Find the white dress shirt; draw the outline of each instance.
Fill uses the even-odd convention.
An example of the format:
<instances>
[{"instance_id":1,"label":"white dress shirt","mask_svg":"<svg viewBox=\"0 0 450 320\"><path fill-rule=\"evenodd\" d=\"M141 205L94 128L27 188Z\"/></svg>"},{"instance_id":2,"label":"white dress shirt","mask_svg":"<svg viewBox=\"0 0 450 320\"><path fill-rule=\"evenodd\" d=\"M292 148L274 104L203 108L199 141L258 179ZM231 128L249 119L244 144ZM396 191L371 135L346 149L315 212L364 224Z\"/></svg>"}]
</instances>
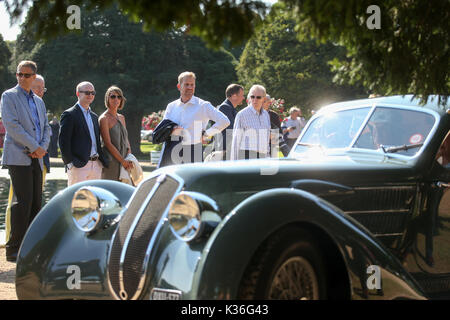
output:
<instances>
[{"instance_id":1,"label":"white dress shirt","mask_svg":"<svg viewBox=\"0 0 450 320\"><path fill-rule=\"evenodd\" d=\"M260 113L251 105L250 105L237 113L233 130L232 146L230 159L235 160L239 159L239 150L247 150L259 152L267 155L269 152L270 128L271 130L270 117L267 111L262 108Z\"/></svg>"},{"instance_id":2,"label":"white dress shirt","mask_svg":"<svg viewBox=\"0 0 450 320\"><path fill-rule=\"evenodd\" d=\"M91 110L89 106L87 110L82 107L78 102L77 104L78 106L82 112L88 128L90 135L92 144L91 147L90 157L97 155L98 155L97 148L95 132L94 127L90 113Z\"/></svg>"},{"instance_id":3,"label":"white dress shirt","mask_svg":"<svg viewBox=\"0 0 450 320\"><path fill-rule=\"evenodd\" d=\"M164 115L164 119L168 119L176 123L181 127L184 128L182 135L183 139L182 144L185 145L197 144L202 142L202 133L206 128L207 125L210 119L216 123L207 130L206 130L205 135L212 136L224 130L230 123L226 115L221 112L211 105L212 104L197 97L193 96L188 102L183 103L180 98L168 104Z\"/></svg>"}]
</instances>

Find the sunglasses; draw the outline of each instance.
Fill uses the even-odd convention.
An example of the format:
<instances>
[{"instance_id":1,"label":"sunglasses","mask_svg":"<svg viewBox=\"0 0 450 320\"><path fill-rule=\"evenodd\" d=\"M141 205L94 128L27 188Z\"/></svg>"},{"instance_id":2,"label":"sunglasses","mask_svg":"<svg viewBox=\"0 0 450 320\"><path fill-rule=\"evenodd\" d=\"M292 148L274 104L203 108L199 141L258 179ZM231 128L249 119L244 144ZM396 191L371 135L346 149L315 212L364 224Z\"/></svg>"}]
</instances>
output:
<instances>
[{"instance_id":1,"label":"sunglasses","mask_svg":"<svg viewBox=\"0 0 450 320\"><path fill-rule=\"evenodd\" d=\"M120 95L115 96L117 95L110 95L109 98L113 99L117 99L116 98L120 100L122 99L122 96Z\"/></svg>"},{"instance_id":2,"label":"sunglasses","mask_svg":"<svg viewBox=\"0 0 450 320\"><path fill-rule=\"evenodd\" d=\"M250 97L251 99L255 99L255 98L259 100L262 99L262 96L257 96L251 95Z\"/></svg>"},{"instance_id":3,"label":"sunglasses","mask_svg":"<svg viewBox=\"0 0 450 320\"><path fill-rule=\"evenodd\" d=\"M94 91L79 91L80 93L84 93L86 95L94 95L97 93Z\"/></svg>"},{"instance_id":4,"label":"sunglasses","mask_svg":"<svg viewBox=\"0 0 450 320\"><path fill-rule=\"evenodd\" d=\"M32 73L34 74L24 73L16 73L16 75L20 78L24 77L28 79L29 78L34 75L36 74Z\"/></svg>"}]
</instances>

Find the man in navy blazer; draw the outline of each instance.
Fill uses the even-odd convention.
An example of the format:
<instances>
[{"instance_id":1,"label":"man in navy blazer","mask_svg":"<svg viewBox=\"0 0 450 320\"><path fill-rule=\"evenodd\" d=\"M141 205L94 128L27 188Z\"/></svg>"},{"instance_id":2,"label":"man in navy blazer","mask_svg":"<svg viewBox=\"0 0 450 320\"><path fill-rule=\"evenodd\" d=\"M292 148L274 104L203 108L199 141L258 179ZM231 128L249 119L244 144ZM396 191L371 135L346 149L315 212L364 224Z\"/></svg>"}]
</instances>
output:
<instances>
[{"instance_id":1,"label":"man in navy blazer","mask_svg":"<svg viewBox=\"0 0 450 320\"><path fill-rule=\"evenodd\" d=\"M216 135L215 150L222 150L224 155L223 160L227 159L228 161L230 158L230 154L232 137L233 133L233 128L236 115L237 114L236 107L241 104L244 99L244 89L241 85L237 84L230 84L225 91L226 95L226 100L216 108L220 111L226 115L230 122L229 126L221 132L222 137Z\"/></svg>"},{"instance_id":2,"label":"man in navy blazer","mask_svg":"<svg viewBox=\"0 0 450 320\"><path fill-rule=\"evenodd\" d=\"M2 166L8 168L12 185L16 195L16 199L11 206L11 230L6 245L6 257L8 261L14 262L24 236L29 225L40 210L42 201L42 184L43 158L49 145L50 137L50 130L45 105L42 99L33 93L31 86L36 77L37 67L34 61L23 61L18 64L16 76L19 85L4 92L1 97L0 108L6 132L2 161Z\"/></svg>"},{"instance_id":3,"label":"man in navy blazer","mask_svg":"<svg viewBox=\"0 0 450 320\"><path fill-rule=\"evenodd\" d=\"M63 161L66 166L69 186L82 181L94 179L101 179L102 168L107 165L101 148L99 131L98 116L91 110L90 105L93 101L96 93L93 84L85 81L77 85L76 92L79 101L72 107L64 111L61 116L60 123L59 144Z\"/></svg>"}]
</instances>

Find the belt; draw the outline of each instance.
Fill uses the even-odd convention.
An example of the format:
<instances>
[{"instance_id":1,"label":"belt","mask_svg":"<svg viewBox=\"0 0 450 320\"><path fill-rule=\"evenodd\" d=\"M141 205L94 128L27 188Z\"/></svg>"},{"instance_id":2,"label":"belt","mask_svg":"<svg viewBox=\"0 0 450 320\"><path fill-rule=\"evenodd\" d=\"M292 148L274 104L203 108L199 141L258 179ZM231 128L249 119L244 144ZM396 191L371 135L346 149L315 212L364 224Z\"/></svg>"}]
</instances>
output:
<instances>
[{"instance_id":1,"label":"belt","mask_svg":"<svg viewBox=\"0 0 450 320\"><path fill-rule=\"evenodd\" d=\"M89 161L97 161L99 157L100 156L96 155L91 157L90 156Z\"/></svg>"}]
</instances>

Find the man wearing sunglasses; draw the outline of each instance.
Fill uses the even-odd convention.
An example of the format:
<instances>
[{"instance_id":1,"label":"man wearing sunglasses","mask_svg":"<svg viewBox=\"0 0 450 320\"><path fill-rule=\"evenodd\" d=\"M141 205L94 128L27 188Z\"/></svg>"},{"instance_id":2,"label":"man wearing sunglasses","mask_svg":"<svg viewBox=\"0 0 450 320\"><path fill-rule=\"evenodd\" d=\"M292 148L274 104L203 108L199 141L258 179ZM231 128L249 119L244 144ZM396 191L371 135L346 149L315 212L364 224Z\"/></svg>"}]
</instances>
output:
<instances>
[{"instance_id":1,"label":"man wearing sunglasses","mask_svg":"<svg viewBox=\"0 0 450 320\"><path fill-rule=\"evenodd\" d=\"M78 102L72 107L64 111L61 116L60 123L59 144L64 164L65 164L68 177L68 186L82 181L96 179L101 179L103 165L107 167L100 143L100 131L98 121L98 116L91 110L90 105L94 100L96 92L92 83L86 81L78 84L76 88L76 94L78 98Z\"/></svg>"},{"instance_id":2,"label":"man wearing sunglasses","mask_svg":"<svg viewBox=\"0 0 450 320\"><path fill-rule=\"evenodd\" d=\"M244 159L264 158L268 156L269 152L270 131L271 127L269 113L262 107L266 96L266 91L264 87L260 85L253 85L249 92L247 102L250 104L245 108L237 113L233 130L233 134L231 150L231 160Z\"/></svg>"},{"instance_id":3,"label":"man wearing sunglasses","mask_svg":"<svg viewBox=\"0 0 450 320\"><path fill-rule=\"evenodd\" d=\"M50 132L45 105L42 99L31 91L32 84L36 77L37 67L34 61L21 61L17 67L16 78L18 82L17 86L4 92L1 99L0 107L3 120L6 130L4 149L2 157L2 165L8 168L12 184L16 197L11 206L11 228L6 245L6 259L12 262L16 261L18 251L26 231L28 227L41 208L42 196L42 183L43 159L49 144Z\"/></svg>"}]
</instances>

